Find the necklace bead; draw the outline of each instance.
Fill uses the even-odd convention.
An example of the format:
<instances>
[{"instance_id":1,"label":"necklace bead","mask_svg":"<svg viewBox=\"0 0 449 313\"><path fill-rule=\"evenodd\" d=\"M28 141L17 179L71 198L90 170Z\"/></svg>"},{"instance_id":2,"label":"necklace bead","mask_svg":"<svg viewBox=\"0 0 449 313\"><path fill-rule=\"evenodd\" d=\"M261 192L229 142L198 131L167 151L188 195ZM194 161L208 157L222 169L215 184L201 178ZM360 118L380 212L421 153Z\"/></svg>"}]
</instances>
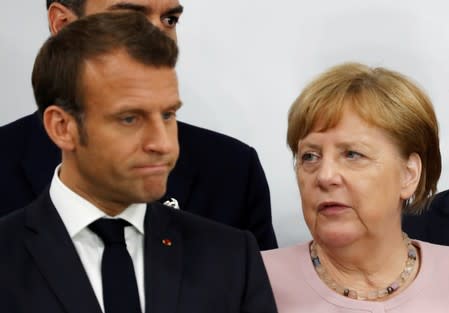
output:
<instances>
[{"instance_id":1,"label":"necklace bead","mask_svg":"<svg viewBox=\"0 0 449 313\"><path fill-rule=\"evenodd\" d=\"M407 247L407 259L403 270L398 277L398 278L385 288L366 292L358 292L352 289L338 285L327 272L321 262L318 255L315 242L312 242L310 249L310 254L312 263L320 279L330 288L336 292L348 298L360 300L369 300L373 301L394 293L410 278L415 266L417 258L417 251L406 234L403 232L403 239Z\"/></svg>"}]
</instances>

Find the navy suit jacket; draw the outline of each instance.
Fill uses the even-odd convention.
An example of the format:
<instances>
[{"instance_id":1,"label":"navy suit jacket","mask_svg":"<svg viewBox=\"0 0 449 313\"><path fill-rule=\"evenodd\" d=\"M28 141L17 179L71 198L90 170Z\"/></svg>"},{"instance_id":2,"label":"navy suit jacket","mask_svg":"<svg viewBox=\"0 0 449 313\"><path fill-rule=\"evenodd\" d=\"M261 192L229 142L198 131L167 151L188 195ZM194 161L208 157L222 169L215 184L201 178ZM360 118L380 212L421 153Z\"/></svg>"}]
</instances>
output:
<instances>
[{"instance_id":1,"label":"navy suit jacket","mask_svg":"<svg viewBox=\"0 0 449 313\"><path fill-rule=\"evenodd\" d=\"M180 148L180 155L177 163L169 177L166 195L159 201L163 203L168 199L175 198L182 210L188 211L237 228L251 231L257 239L260 249L264 250L276 248L277 244L272 224L269 190L266 178L256 152L253 148L233 138L178 121L178 132ZM47 135L37 114L34 113L7 125L0 127L0 145L3 149L0 153L0 197L2 201L0 216L27 205L39 195L51 181L55 169L61 160L60 152Z\"/></svg>"},{"instance_id":2,"label":"navy suit jacket","mask_svg":"<svg viewBox=\"0 0 449 313\"><path fill-rule=\"evenodd\" d=\"M185 313L276 312L275 302L264 266L254 237L248 232L235 229L186 212L179 211L158 203L148 204L145 220L144 261L146 312ZM50 198L48 191L46 191L28 206L18 210L0 219L0 306L3 313L102 313L93 289L71 239ZM170 239L173 245L167 246L162 243L162 239Z\"/></svg>"},{"instance_id":3,"label":"navy suit jacket","mask_svg":"<svg viewBox=\"0 0 449 313\"><path fill-rule=\"evenodd\" d=\"M430 204L429 209L425 211L420 215L412 216L407 215L403 217L403 230L412 238L443 245L449 245L449 190L436 194Z\"/></svg>"}]
</instances>

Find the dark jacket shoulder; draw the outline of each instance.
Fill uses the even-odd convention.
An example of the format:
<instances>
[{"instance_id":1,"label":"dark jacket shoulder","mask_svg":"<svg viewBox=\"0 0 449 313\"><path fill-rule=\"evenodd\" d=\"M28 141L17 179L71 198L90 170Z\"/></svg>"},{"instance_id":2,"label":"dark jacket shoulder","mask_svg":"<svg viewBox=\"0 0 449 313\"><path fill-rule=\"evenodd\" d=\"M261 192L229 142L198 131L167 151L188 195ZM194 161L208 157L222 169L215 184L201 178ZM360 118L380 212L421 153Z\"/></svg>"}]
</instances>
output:
<instances>
[{"instance_id":1,"label":"dark jacket shoulder","mask_svg":"<svg viewBox=\"0 0 449 313\"><path fill-rule=\"evenodd\" d=\"M434 211L439 211L442 215L446 215L449 219L449 189L444 191L437 193L430 203L429 210L429 211L433 212Z\"/></svg>"},{"instance_id":2,"label":"dark jacket shoulder","mask_svg":"<svg viewBox=\"0 0 449 313\"><path fill-rule=\"evenodd\" d=\"M249 155L253 149L252 147L233 137L210 130L178 121L178 132L181 154L184 153L183 158L189 155L193 155L201 160L210 161L208 157L212 154L220 158L218 154L219 152L223 151L226 158L241 157L245 155ZM183 147L187 147L184 150Z\"/></svg>"},{"instance_id":3,"label":"dark jacket shoulder","mask_svg":"<svg viewBox=\"0 0 449 313\"><path fill-rule=\"evenodd\" d=\"M0 152L0 172L3 176L0 180L0 193L3 203L2 207L0 207L0 216L30 203L39 195L50 182L55 168L60 161L60 151L51 141L48 137L45 131L37 112L33 114L26 116L4 126L0 127L0 144L2 147L2 152Z\"/></svg>"},{"instance_id":4,"label":"dark jacket shoulder","mask_svg":"<svg viewBox=\"0 0 449 313\"><path fill-rule=\"evenodd\" d=\"M7 124L0 127L0 139L2 145L6 145L8 153L8 160L14 161L18 161L18 159L15 159L10 156L10 153L14 153L14 156L18 156L22 155L25 148L25 143L27 140L29 132L36 131L40 127L42 127L39 120L35 114L31 114L17 120ZM0 156L1 156L1 160L6 159L3 152Z\"/></svg>"},{"instance_id":5,"label":"dark jacket shoulder","mask_svg":"<svg viewBox=\"0 0 449 313\"><path fill-rule=\"evenodd\" d=\"M429 207L423 211L420 215L405 215L403 218L402 225L405 232L412 238L436 244L445 245L449 245L449 190L447 190L436 194L429 204Z\"/></svg>"},{"instance_id":6,"label":"dark jacket shoulder","mask_svg":"<svg viewBox=\"0 0 449 313\"><path fill-rule=\"evenodd\" d=\"M180 136L184 135L190 138L200 139L204 140L209 144L216 145L220 145L225 144L229 147L248 149L250 148L250 146L235 138L218 132L207 129L197 126L192 125L184 122L178 121L178 127L180 131Z\"/></svg>"}]
</instances>

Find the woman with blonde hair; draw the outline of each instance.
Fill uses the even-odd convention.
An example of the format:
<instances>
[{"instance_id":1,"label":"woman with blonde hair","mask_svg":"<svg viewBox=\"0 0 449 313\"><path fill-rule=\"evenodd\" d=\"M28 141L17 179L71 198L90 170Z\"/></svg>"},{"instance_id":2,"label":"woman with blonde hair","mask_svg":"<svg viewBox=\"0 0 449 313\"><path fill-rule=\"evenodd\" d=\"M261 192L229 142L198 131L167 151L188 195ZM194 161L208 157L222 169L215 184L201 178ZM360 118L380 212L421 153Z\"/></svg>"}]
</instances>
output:
<instances>
[{"instance_id":1,"label":"woman with blonde hair","mask_svg":"<svg viewBox=\"0 0 449 313\"><path fill-rule=\"evenodd\" d=\"M449 248L409 239L401 229L401 215L406 212L419 214L435 191L441 168L437 120L431 102L422 90L401 74L382 68L370 68L362 64L348 63L331 68L308 85L293 104L289 112L287 141L295 159L295 168L301 197L303 214L313 240L305 244L264 252L263 256L280 313L293 312L432 312L449 312Z\"/></svg>"}]
</instances>

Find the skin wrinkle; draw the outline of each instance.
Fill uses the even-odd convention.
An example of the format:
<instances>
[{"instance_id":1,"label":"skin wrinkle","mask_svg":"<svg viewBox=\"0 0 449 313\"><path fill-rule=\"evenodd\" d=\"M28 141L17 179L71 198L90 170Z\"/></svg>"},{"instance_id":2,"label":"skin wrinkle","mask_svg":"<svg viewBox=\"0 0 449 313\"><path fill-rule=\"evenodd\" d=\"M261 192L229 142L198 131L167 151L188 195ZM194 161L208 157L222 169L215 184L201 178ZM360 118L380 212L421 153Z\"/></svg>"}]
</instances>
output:
<instances>
[{"instance_id":1,"label":"skin wrinkle","mask_svg":"<svg viewBox=\"0 0 449 313\"><path fill-rule=\"evenodd\" d=\"M391 285L404 271L408 257L408 240L404 241L401 226L402 213L418 213L435 190L441 167L441 160L438 142L438 125L430 100L422 90L399 73L383 68L371 68L359 63L345 63L331 68L320 75L305 87L290 108L288 118L287 142L293 155L304 218L313 238L313 244L322 268L316 267L317 274L331 290L337 284L338 293L344 295L344 287L353 292L347 295L352 298L358 292L361 299L372 298L375 293ZM415 278L419 270L420 252L416 245L417 258L410 277L393 294L373 300L384 301L402 292ZM413 202L407 204L411 197Z\"/></svg>"},{"instance_id":2,"label":"skin wrinkle","mask_svg":"<svg viewBox=\"0 0 449 313\"><path fill-rule=\"evenodd\" d=\"M350 109L346 109L341 119L334 128L321 131L316 127L298 143L298 161L296 165L298 183L303 204L304 217L316 244L320 260L326 270L339 285L360 291L365 291L384 288L394 281L402 271L407 257L407 249L403 241L400 223L402 202L409 194L413 194L417 183L410 189L408 182L410 178L410 164L419 159L414 157L404 159L389 136L384 131L365 122ZM349 207L335 215L322 215L317 206L323 201L337 202ZM383 244L384 238L388 238L388 242Z\"/></svg>"},{"instance_id":3,"label":"skin wrinkle","mask_svg":"<svg viewBox=\"0 0 449 313\"><path fill-rule=\"evenodd\" d=\"M339 258L338 254L334 254L331 250L324 251L321 247L317 245L317 250L320 257L320 262L333 279L340 285L359 291L370 291L374 289L379 289L384 288L394 281L402 271L407 258L407 249L399 249L387 259L379 259L368 267L363 263L351 263ZM391 278L389 275L385 275L384 270L385 264L391 264L396 263L400 265L396 271L391 271L392 273Z\"/></svg>"}]
</instances>

